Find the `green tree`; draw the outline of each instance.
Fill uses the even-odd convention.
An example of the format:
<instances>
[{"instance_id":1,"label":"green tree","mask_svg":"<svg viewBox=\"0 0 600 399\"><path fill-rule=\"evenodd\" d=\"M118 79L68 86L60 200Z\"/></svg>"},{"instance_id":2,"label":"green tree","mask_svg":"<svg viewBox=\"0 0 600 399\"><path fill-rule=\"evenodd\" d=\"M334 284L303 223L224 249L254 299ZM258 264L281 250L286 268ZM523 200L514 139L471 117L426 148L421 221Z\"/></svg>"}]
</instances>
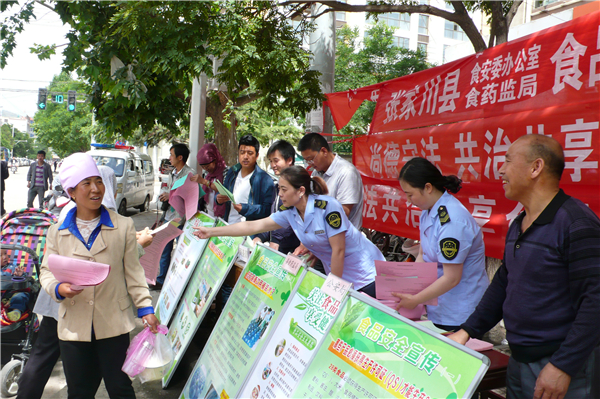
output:
<instances>
[{"instance_id":1,"label":"green tree","mask_svg":"<svg viewBox=\"0 0 600 399\"><path fill-rule=\"evenodd\" d=\"M291 143L295 143L299 141L303 135L304 131L290 112L282 112L277 118L273 118L263 111L252 102L235 111L238 123L237 130L238 139L245 134L251 134L258 139L262 147L267 148L274 140L285 140Z\"/></svg>"},{"instance_id":2,"label":"green tree","mask_svg":"<svg viewBox=\"0 0 600 399\"><path fill-rule=\"evenodd\" d=\"M365 38L361 40L357 27L344 26L337 31L336 42L335 91L345 91L378 83L417 72L433 66L426 61L426 55L420 51L412 51L395 45L393 39L393 29L382 23L378 23L371 28ZM341 134L365 134L372 119L376 103L367 101L359 109L346 127L341 130ZM341 152L346 152L349 142L335 146Z\"/></svg>"},{"instance_id":3,"label":"green tree","mask_svg":"<svg viewBox=\"0 0 600 399\"><path fill-rule=\"evenodd\" d=\"M324 13L337 11L350 12L365 12L370 16L377 17L378 14L394 12L414 14L413 13L432 15L440 17L455 23L461 27L471 42L476 52L480 52L495 45L505 43L508 39L509 27L523 0L496 1L471 0L467 1L445 1L454 7L451 11L429 5L417 0L367 0L365 4L350 4L340 1L321 0L317 1L295 0L288 0L280 4L286 7L295 15L304 15L314 3L320 3L329 7ZM477 28L468 12L481 10L487 17L487 21L490 27L490 35L487 45L482 34Z\"/></svg>"},{"instance_id":4,"label":"green tree","mask_svg":"<svg viewBox=\"0 0 600 399\"><path fill-rule=\"evenodd\" d=\"M273 116L285 110L297 117L316 107L323 99L318 80L318 72L310 69L310 54L300 46L302 34L310 30L310 23L304 21L294 28L290 22L288 12L272 1L119 2L115 1L47 2L72 29L68 36L69 43L64 50L66 70L78 72L91 86L91 103L96 113L96 120L107 134L118 134L128 138L140 126L144 132L151 131L157 123L174 132L189 123L189 107L193 79L203 72L213 77L213 57L222 61L216 77L220 86L208 94L207 115L212 119L216 142L228 162L235 160L236 151L235 116L233 109L255 101L261 109ZM15 17L18 21L32 17L32 11L24 5ZM46 56L54 51L50 46L38 46L37 51ZM10 43L11 35L18 27L8 27L3 43ZM112 72L111 63L118 58L125 66ZM4 46L0 60L12 51L12 47Z\"/></svg>"},{"instance_id":5,"label":"green tree","mask_svg":"<svg viewBox=\"0 0 600 399\"><path fill-rule=\"evenodd\" d=\"M15 140L12 135L12 125L7 124L3 124L0 128L1 136L1 145L6 148L10 150L11 152L13 151L14 143Z\"/></svg>"},{"instance_id":6,"label":"green tree","mask_svg":"<svg viewBox=\"0 0 600 399\"><path fill-rule=\"evenodd\" d=\"M58 156L63 158L75 152L86 151L90 149L91 137L88 130L92 123L91 106L87 103L77 103L75 111L68 111L65 103L59 104L48 101L46 109L35 114L34 119L34 129L36 133L38 143L45 147L51 147ZM81 82L71 79L68 73L63 72L59 75L55 76L49 86L49 93L64 93L65 98L68 90L74 90L81 94L87 92L87 87Z\"/></svg>"}]
</instances>

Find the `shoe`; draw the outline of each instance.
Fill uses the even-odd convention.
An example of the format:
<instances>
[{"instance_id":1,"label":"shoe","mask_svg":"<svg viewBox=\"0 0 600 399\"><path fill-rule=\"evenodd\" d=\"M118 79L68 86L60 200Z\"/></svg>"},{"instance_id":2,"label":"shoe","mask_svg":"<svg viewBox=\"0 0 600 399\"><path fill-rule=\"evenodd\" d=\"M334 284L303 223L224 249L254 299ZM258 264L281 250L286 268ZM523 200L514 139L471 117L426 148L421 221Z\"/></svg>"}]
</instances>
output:
<instances>
[{"instance_id":1,"label":"shoe","mask_svg":"<svg viewBox=\"0 0 600 399\"><path fill-rule=\"evenodd\" d=\"M163 284L157 282L156 284L150 285L148 286L150 291L160 291L162 289L163 285Z\"/></svg>"}]
</instances>

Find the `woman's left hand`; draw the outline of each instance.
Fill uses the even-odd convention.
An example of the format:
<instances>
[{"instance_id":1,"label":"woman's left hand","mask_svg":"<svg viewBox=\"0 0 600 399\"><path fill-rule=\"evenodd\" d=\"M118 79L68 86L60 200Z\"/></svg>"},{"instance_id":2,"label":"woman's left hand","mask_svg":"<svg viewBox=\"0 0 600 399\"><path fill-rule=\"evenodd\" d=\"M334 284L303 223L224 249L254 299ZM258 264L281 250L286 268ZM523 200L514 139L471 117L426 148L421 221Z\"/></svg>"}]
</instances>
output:
<instances>
[{"instance_id":1,"label":"woman's left hand","mask_svg":"<svg viewBox=\"0 0 600 399\"><path fill-rule=\"evenodd\" d=\"M397 311L401 308L405 308L411 310L415 308L420 303L415 300L413 295L408 294L396 293L392 293L392 295L396 297L401 299L396 309Z\"/></svg>"},{"instance_id":2,"label":"woman's left hand","mask_svg":"<svg viewBox=\"0 0 600 399\"><path fill-rule=\"evenodd\" d=\"M145 325L147 325L152 333L156 334L158 331L157 326L158 328L159 322L155 315L153 314L149 314L142 317L142 319Z\"/></svg>"}]
</instances>

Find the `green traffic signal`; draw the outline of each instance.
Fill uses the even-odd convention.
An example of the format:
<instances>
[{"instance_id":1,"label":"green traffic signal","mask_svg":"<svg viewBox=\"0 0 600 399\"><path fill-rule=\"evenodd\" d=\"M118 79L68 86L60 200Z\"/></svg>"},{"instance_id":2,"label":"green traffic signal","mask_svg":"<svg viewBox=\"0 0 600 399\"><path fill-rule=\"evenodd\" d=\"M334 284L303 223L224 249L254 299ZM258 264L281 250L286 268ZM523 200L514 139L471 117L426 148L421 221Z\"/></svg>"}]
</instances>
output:
<instances>
[{"instance_id":1,"label":"green traffic signal","mask_svg":"<svg viewBox=\"0 0 600 399\"><path fill-rule=\"evenodd\" d=\"M39 88L38 95L38 108L42 110L46 108L47 94L47 89L45 88Z\"/></svg>"},{"instance_id":2,"label":"green traffic signal","mask_svg":"<svg viewBox=\"0 0 600 399\"><path fill-rule=\"evenodd\" d=\"M39 103L38 106L40 109L44 109L46 106L46 104L44 103Z\"/></svg>"}]
</instances>

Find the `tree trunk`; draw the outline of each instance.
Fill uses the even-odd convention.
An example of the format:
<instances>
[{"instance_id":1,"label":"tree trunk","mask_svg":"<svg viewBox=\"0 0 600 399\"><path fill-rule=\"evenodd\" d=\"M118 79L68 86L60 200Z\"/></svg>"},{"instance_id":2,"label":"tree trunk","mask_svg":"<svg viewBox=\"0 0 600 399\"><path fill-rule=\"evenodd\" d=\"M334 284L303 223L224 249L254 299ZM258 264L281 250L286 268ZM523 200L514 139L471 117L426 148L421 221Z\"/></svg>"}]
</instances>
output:
<instances>
[{"instance_id":1,"label":"tree trunk","mask_svg":"<svg viewBox=\"0 0 600 399\"><path fill-rule=\"evenodd\" d=\"M228 166L233 166L238 162L237 145L237 139L236 135L235 124L232 122L230 129L224 122L224 116L223 112L227 101L217 94L212 94L207 97L207 115L212 118L215 135L215 144L220 152L225 161Z\"/></svg>"}]
</instances>

